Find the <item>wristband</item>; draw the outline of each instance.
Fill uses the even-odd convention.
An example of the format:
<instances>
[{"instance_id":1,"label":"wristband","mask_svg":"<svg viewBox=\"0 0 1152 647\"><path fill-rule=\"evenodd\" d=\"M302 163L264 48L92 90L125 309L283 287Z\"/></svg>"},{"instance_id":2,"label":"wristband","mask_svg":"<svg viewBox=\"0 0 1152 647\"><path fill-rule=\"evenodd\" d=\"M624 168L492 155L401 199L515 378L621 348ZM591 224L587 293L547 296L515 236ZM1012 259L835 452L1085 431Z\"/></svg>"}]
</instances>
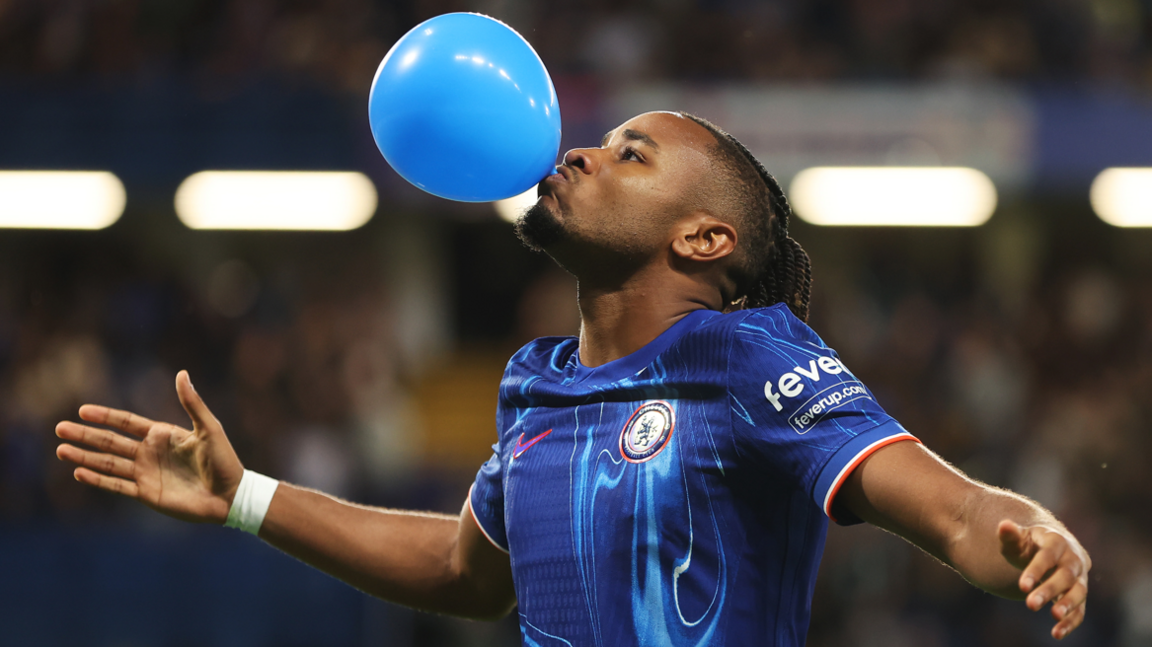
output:
<instances>
[{"instance_id":1,"label":"wristband","mask_svg":"<svg viewBox=\"0 0 1152 647\"><path fill-rule=\"evenodd\" d=\"M245 470L237 490L224 526L239 529L250 534L257 535L262 524L278 485L279 481L250 470Z\"/></svg>"}]
</instances>

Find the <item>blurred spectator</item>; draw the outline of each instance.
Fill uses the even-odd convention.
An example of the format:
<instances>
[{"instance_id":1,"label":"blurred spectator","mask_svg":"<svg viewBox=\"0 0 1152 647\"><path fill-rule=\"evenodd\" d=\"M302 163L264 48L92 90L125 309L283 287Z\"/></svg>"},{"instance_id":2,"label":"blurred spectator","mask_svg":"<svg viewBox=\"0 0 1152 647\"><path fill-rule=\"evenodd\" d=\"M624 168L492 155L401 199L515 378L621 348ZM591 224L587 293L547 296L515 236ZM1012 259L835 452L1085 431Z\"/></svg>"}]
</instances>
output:
<instances>
[{"instance_id":1,"label":"blurred spectator","mask_svg":"<svg viewBox=\"0 0 1152 647\"><path fill-rule=\"evenodd\" d=\"M187 367L248 467L362 501L454 511L492 440L496 382L510 351L535 336L578 333L574 280L517 247L507 226L478 222L470 211L458 220L394 215L329 244L301 249L262 240L228 255L198 237L195 264L132 244L98 252L65 238L11 238L0 265L0 527L132 520L137 508L77 485L53 453L52 425L89 400L125 407L158 419L187 424L171 388L175 370ZM1152 92L1152 4L1147 0L623 0L547 6L525 0L321 0L0 0L0 83L129 85L178 80L212 97L270 80L332 96L366 95L374 70L392 42L421 20L449 11L488 11L521 31L541 54L564 96L566 136L599 137L599 93L614 86L660 81L779 83L971 80ZM1015 489L1054 509L1078 534L1096 559L1088 621L1068 645L1152 645L1152 523L1139 513L1152 505L1152 283L1146 247L1125 256L1114 239L1060 232L1061 223L1006 220L1000 214L973 239L816 232L798 222L796 236L814 252L813 326L898 419L941 455L980 479ZM831 530L816 598L809 645L1040 645L1047 639L1044 618L976 591L933 561L875 528ZM949 247L959 267L935 268L919 247L925 242ZM893 159L939 157L914 140ZM450 645L475 629L442 630Z\"/></svg>"},{"instance_id":2,"label":"blurred spectator","mask_svg":"<svg viewBox=\"0 0 1152 647\"><path fill-rule=\"evenodd\" d=\"M608 83L666 79L707 81L735 79L802 81L817 79L994 79L1067 84L1082 82L1147 90L1152 82L1152 7L1139 0L1096 0L981 2L886 0L780 0L773 2L666 0L601 1L542 9L522 0L373 2L369 0L327 0L313 3L284 0L202 0L118 2L8 0L0 6L0 70L18 74L35 73L64 79L86 74L110 80L149 79L172 72L213 79L213 83L267 76L365 95L375 68L392 42L419 21L447 11L481 11L505 20L528 37L557 77L592 72Z\"/></svg>"}]
</instances>

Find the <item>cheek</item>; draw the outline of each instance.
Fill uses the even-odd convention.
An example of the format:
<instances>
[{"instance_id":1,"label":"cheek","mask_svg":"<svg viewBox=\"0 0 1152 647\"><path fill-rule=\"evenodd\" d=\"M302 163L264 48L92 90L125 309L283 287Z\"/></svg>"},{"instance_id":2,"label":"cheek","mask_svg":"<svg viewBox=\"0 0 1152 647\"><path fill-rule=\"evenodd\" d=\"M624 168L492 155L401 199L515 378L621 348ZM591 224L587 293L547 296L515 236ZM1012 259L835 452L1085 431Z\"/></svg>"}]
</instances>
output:
<instances>
[{"instance_id":1,"label":"cheek","mask_svg":"<svg viewBox=\"0 0 1152 647\"><path fill-rule=\"evenodd\" d=\"M643 177L623 178L613 186L611 191L601 196L602 202L606 209L620 216L649 219L654 214L668 213L675 208L678 201L673 189L669 189L666 185L653 178Z\"/></svg>"},{"instance_id":2,"label":"cheek","mask_svg":"<svg viewBox=\"0 0 1152 647\"><path fill-rule=\"evenodd\" d=\"M648 238L663 239L671 223L680 216L683 209L683 200L677 187L669 187L667 184L648 179L639 178L624 184L625 194L621 196L618 212L620 219L630 221L630 226L638 235Z\"/></svg>"},{"instance_id":3,"label":"cheek","mask_svg":"<svg viewBox=\"0 0 1152 647\"><path fill-rule=\"evenodd\" d=\"M632 198L638 207L646 207L665 211L676 206L683 201L684 183L668 173L646 173L624 178L618 185L621 191Z\"/></svg>"},{"instance_id":4,"label":"cheek","mask_svg":"<svg viewBox=\"0 0 1152 647\"><path fill-rule=\"evenodd\" d=\"M572 216L567 223L571 232L586 238L603 239L605 235L632 244L646 245L653 240L662 239L666 229L682 201L675 188L670 189L667 184L651 177L613 177L613 181L587 185L573 195L567 207Z\"/></svg>"}]
</instances>

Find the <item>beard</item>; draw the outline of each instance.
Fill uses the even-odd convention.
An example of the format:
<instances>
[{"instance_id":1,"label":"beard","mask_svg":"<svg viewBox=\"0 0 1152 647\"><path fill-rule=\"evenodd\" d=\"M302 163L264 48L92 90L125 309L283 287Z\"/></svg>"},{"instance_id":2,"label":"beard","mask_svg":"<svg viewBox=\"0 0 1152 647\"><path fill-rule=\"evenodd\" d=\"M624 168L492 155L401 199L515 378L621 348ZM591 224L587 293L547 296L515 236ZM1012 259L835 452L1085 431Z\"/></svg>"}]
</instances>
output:
<instances>
[{"instance_id":1,"label":"beard","mask_svg":"<svg viewBox=\"0 0 1152 647\"><path fill-rule=\"evenodd\" d=\"M561 241L566 237L566 233L558 218L547 208L537 203L528 208L517 220L515 224L515 231L517 236L525 246L534 251L543 252L549 247Z\"/></svg>"}]
</instances>

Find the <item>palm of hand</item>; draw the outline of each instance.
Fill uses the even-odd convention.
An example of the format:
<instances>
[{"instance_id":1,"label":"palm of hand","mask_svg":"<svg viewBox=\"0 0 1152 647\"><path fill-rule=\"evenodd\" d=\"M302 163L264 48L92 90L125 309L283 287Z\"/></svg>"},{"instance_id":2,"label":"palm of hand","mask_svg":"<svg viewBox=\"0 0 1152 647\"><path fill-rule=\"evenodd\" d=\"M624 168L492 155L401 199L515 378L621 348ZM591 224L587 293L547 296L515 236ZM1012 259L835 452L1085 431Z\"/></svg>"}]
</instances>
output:
<instances>
[{"instance_id":1,"label":"palm of hand","mask_svg":"<svg viewBox=\"0 0 1152 647\"><path fill-rule=\"evenodd\" d=\"M138 497L142 502L159 511L184 521L203 521L227 518L228 509L221 506L222 496L227 493L213 467L210 441L199 437L192 431L165 423L156 423L149 429L137 452L135 480L138 486Z\"/></svg>"},{"instance_id":2,"label":"palm of hand","mask_svg":"<svg viewBox=\"0 0 1152 647\"><path fill-rule=\"evenodd\" d=\"M93 451L66 444L59 445L57 455L78 465L74 473L77 480L101 489L134 498L163 513L185 521L224 523L244 470L221 426L194 390L184 371L177 376L177 392L182 404L194 423L193 430L147 419L132 413L94 405L86 405L80 409L81 419L114 428L139 440L107 430L65 421L58 424L56 429L58 437L98 449Z\"/></svg>"}]
</instances>

